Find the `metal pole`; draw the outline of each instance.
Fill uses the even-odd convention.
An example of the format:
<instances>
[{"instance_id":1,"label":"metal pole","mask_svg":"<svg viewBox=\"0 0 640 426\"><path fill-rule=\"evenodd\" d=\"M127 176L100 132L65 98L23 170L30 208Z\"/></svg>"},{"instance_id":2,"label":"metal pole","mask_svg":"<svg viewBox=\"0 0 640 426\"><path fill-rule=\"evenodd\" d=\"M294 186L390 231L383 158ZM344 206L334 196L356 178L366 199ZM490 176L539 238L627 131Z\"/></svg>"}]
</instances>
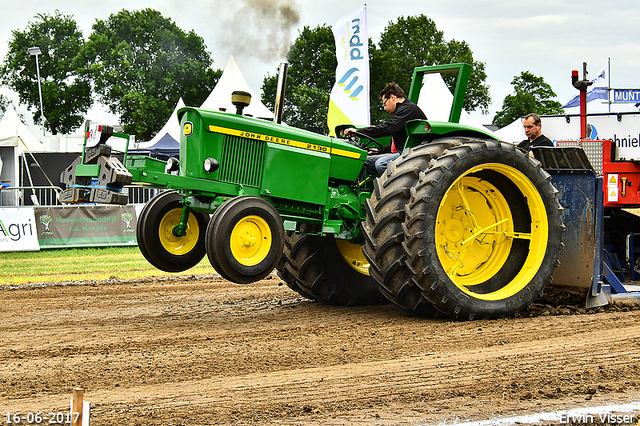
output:
<instances>
[{"instance_id":1,"label":"metal pole","mask_svg":"<svg viewBox=\"0 0 640 426\"><path fill-rule=\"evenodd\" d=\"M585 86L585 90L580 90L580 126L581 130L580 135L581 133L580 139L586 139L587 135L587 91ZM583 61L583 81L587 82L587 63Z\"/></svg>"},{"instance_id":2,"label":"metal pole","mask_svg":"<svg viewBox=\"0 0 640 426\"><path fill-rule=\"evenodd\" d=\"M610 60L610 56L608 59L608 65L607 69L608 73L608 111L610 114L611 110L611 73Z\"/></svg>"},{"instance_id":3,"label":"metal pole","mask_svg":"<svg viewBox=\"0 0 640 426\"><path fill-rule=\"evenodd\" d=\"M45 119L43 109L43 103L40 77L38 56L42 54L41 50L38 46L34 46L27 49L27 53L31 56L35 56L36 64L37 77L39 96L43 131L43 136L45 135L45 131L44 124Z\"/></svg>"},{"instance_id":4,"label":"metal pole","mask_svg":"<svg viewBox=\"0 0 640 426\"><path fill-rule=\"evenodd\" d=\"M43 112L43 104L41 87L40 76L39 67L38 54L35 55L35 56L37 72L38 88L39 92L39 96L41 113L42 124L43 136L45 135L45 131L44 122L45 118Z\"/></svg>"}]
</instances>

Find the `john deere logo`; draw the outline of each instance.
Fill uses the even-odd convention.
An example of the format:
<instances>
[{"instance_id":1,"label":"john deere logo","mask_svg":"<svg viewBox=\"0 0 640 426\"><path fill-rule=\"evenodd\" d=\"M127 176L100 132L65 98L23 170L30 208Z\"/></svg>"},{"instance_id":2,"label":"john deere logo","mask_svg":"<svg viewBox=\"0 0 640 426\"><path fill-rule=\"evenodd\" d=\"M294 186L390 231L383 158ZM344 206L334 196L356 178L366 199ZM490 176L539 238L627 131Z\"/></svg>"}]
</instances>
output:
<instances>
[{"instance_id":1,"label":"john deere logo","mask_svg":"<svg viewBox=\"0 0 640 426\"><path fill-rule=\"evenodd\" d=\"M184 124L183 131L185 136L191 136L193 133L193 124L190 122L185 122Z\"/></svg>"},{"instance_id":2,"label":"john deere logo","mask_svg":"<svg viewBox=\"0 0 640 426\"><path fill-rule=\"evenodd\" d=\"M349 99L358 101L357 97L363 89L362 85L357 86L354 90L352 90L356 84L358 80L358 76L353 74L359 72L358 68L354 67L347 71L343 77L338 81L338 85L344 88L344 92L349 95Z\"/></svg>"}]
</instances>

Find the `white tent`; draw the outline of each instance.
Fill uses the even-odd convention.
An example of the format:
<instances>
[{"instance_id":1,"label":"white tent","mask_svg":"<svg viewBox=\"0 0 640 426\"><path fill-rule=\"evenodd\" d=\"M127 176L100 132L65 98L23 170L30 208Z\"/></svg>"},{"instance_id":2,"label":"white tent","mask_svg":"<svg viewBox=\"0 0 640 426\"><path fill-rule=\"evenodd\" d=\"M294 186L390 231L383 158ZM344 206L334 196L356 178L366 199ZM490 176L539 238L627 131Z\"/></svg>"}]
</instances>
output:
<instances>
[{"instance_id":1,"label":"white tent","mask_svg":"<svg viewBox=\"0 0 640 426\"><path fill-rule=\"evenodd\" d=\"M273 112L266 107L256 95L245 80L238 67L232 55L225 69L216 86L205 101L203 103L200 108L213 111L217 111L223 108L228 112L235 113L236 107L232 104L231 99L232 92L237 91L243 91L251 94L251 104L243 110L244 114L259 118L273 119Z\"/></svg>"},{"instance_id":2,"label":"white tent","mask_svg":"<svg viewBox=\"0 0 640 426\"><path fill-rule=\"evenodd\" d=\"M186 105L181 97L177 103L170 117L162 128L150 141L140 142L136 142L135 147L137 149L144 149L153 146L167 135L171 136L176 141L180 141L181 129L177 113L179 109Z\"/></svg>"},{"instance_id":3,"label":"white tent","mask_svg":"<svg viewBox=\"0 0 640 426\"><path fill-rule=\"evenodd\" d=\"M18 136L22 141L19 145L20 152L28 150L34 152L39 152L48 151L48 146L39 140L32 134L21 120L12 105L9 105L4 115L0 121L0 138Z\"/></svg>"},{"instance_id":4,"label":"white tent","mask_svg":"<svg viewBox=\"0 0 640 426\"><path fill-rule=\"evenodd\" d=\"M512 142L516 144L526 138L525 133L524 135L523 120L524 119L520 118L510 124L495 131L494 133L499 139L503 141Z\"/></svg>"},{"instance_id":5,"label":"white tent","mask_svg":"<svg viewBox=\"0 0 640 426\"><path fill-rule=\"evenodd\" d=\"M430 120L439 121L448 121L452 102L453 102L453 96L439 73L427 74L424 76L423 85L419 95L418 104ZM525 138L522 125L522 119L516 120L507 126L493 132L473 118L463 109L461 113L460 124L471 126L482 130L491 133L503 141L517 144Z\"/></svg>"},{"instance_id":6,"label":"white tent","mask_svg":"<svg viewBox=\"0 0 640 426\"><path fill-rule=\"evenodd\" d=\"M180 139L181 129L177 114L178 110L185 106L185 104L182 98L180 98L169 120L165 124L161 130L155 136L150 142L152 145L161 139L167 134L177 141L181 140Z\"/></svg>"},{"instance_id":7,"label":"white tent","mask_svg":"<svg viewBox=\"0 0 640 426\"><path fill-rule=\"evenodd\" d=\"M453 99L453 95L442 78L440 73L424 74L423 84L418 99L418 105L426 115L429 120L438 121L448 121ZM460 118L460 124L477 128L490 133L492 132L481 124L471 116L463 109Z\"/></svg>"},{"instance_id":8,"label":"white tent","mask_svg":"<svg viewBox=\"0 0 640 426\"><path fill-rule=\"evenodd\" d=\"M19 136L8 136L4 137L0 137L0 183L11 186L19 186L18 161L18 155L20 140ZM15 205L17 204L17 191L4 191L0 190L0 206Z\"/></svg>"}]
</instances>

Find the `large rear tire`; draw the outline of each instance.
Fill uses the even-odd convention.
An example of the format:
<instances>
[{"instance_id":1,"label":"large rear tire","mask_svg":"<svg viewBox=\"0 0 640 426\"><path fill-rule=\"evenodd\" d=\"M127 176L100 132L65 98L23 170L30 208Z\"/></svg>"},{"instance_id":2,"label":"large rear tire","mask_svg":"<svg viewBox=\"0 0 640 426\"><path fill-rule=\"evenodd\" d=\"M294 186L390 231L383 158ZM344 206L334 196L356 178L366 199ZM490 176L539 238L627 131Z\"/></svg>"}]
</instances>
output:
<instances>
[{"instance_id":1,"label":"large rear tire","mask_svg":"<svg viewBox=\"0 0 640 426\"><path fill-rule=\"evenodd\" d=\"M307 298L329 304L344 306L367 305L383 303L384 299L380 293L376 281L368 275L368 265L358 246L346 241L337 240L332 236L320 236L297 234L289 231L285 239L284 260L278 268L278 273L282 280L293 290ZM303 225L302 232L306 229L308 225Z\"/></svg>"},{"instance_id":2,"label":"large rear tire","mask_svg":"<svg viewBox=\"0 0 640 426\"><path fill-rule=\"evenodd\" d=\"M367 218L363 228L365 239L364 253L370 264L370 274L379 283L382 294L390 301L410 311L422 315L433 316L438 313L427 300L411 292L404 292L404 288L411 284L413 274L406 264L407 256L403 248L404 235L405 207L408 203L411 195L410 188L418 183L420 173L428 168L431 160L438 157L447 149L465 142L466 138L443 138L428 144L420 145L404 152L402 156L389 163L386 171L374 183L374 192L366 202Z\"/></svg>"},{"instance_id":3,"label":"large rear tire","mask_svg":"<svg viewBox=\"0 0 640 426\"><path fill-rule=\"evenodd\" d=\"M182 272L198 264L205 254L205 233L208 219L208 215L201 213L190 212L185 236L175 236L172 229L179 224L183 208L181 195L174 191L165 191L156 196L145 205L141 211L137 226L137 235L139 248L144 257L155 267L167 272Z\"/></svg>"},{"instance_id":4,"label":"large rear tire","mask_svg":"<svg viewBox=\"0 0 640 426\"><path fill-rule=\"evenodd\" d=\"M540 295L547 284L557 263L564 227L561 221L562 209L558 201L558 192L550 182L550 176L543 170L538 162L511 144L496 141L476 140L451 149L432 163L414 188L407 210L404 247L408 257L407 264L416 277L406 287L393 289L393 295L408 293L433 305L440 311L454 318L461 319L495 318L514 315L525 309ZM404 309L413 310L413 305L405 305Z\"/></svg>"}]
</instances>

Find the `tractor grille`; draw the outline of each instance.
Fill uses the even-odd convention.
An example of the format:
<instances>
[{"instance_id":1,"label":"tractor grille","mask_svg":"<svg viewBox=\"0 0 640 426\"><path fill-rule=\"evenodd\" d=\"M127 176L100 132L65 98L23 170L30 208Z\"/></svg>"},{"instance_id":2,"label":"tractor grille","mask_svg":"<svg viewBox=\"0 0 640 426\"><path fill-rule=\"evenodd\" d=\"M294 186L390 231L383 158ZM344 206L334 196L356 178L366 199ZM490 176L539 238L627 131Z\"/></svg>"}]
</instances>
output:
<instances>
[{"instance_id":1,"label":"tractor grille","mask_svg":"<svg viewBox=\"0 0 640 426\"><path fill-rule=\"evenodd\" d=\"M225 138L223 152L223 161L221 162L219 179L224 182L260 188L261 184L262 169L265 155L264 142L227 135Z\"/></svg>"}]
</instances>

